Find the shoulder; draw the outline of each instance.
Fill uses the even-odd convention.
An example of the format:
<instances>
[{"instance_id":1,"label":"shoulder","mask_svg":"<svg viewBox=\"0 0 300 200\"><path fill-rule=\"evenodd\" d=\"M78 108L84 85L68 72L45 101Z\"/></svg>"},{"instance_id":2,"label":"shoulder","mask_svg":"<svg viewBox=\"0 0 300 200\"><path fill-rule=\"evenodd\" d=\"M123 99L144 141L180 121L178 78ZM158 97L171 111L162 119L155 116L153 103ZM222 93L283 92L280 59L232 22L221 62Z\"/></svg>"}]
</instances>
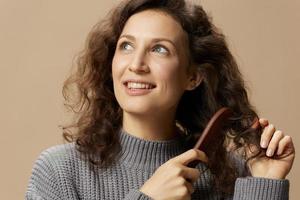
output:
<instances>
[{"instance_id":1,"label":"shoulder","mask_svg":"<svg viewBox=\"0 0 300 200\"><path fill-rule=\"evenodd\" d=\"M84 161L80 157L80 153L76 149L75 143L70 143L66 144L56 145L46 149L42 151L36 160L33 167L32 172L27 189L26 195L26 199L73 199L76 195L73 188L76 181L73 177L78 177L79 171L85 170L84 166ZM72 197L68 196L71 195Z\"/></svg>"},{"instance_id":2,"label":"shoulder","mask_svg":"<svg viewBox=\"0 0 300 200\"><path fill-rule=\"evenodd\" d=\"M45 149L41 152L39 157L42 158L46 158L59 159L63 157L69 156L75 153L76 152L75 145L74 143L68 143L66 144L61 144L49 147Z\"/></svg>"},{"instance_id":3,"label":"shoulder","mask_svg":"<svg viewBox=\"0 0 300 200\"><path fill-rule=\"evenodd\" d=\"M35 168L43 167L55 169L54 168L62 167L65 165L74 165L71 163L80 162L80 153L77 151L74 143L68 143L66 144L62 144L53 146L46 149L41 152L37 159L35 163Z\"/></svg>"}]
</instances>

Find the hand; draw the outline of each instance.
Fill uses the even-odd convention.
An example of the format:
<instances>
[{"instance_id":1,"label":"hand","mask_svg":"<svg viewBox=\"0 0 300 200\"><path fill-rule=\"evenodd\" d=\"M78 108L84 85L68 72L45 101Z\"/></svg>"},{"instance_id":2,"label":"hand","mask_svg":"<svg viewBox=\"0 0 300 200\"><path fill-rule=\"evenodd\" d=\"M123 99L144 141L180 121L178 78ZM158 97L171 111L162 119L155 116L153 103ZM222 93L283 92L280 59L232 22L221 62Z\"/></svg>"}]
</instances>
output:
<instances>
[{"instance_id":1,"label":"hand","mask_svg":"<svg viewBox=\"0 0 300 200\"><path fill-rule=\"evenodd\" d=\"M260 118L259 122L263 129L263 134L262 132L260 144L261 148L266 149L266 155L263 157L258 157L253 159L248 162L248 166L253 177L261 177L275 179L284 179L291 169L295 156L295 150L291 136L286 135L281 131L276 129L274 125L269 123L267 119ZM255 151L250 147L247 152L247 156L252 156Z\"/></svg>"},{"instance_id":2,"label":"hand","mask_svg":"<svg viewBox=\"0 0 300 200\"><path fill-rule=\"evenodd\" d=\"M188 163L195 160L200 160L204 162L208 160L204 152L199 150L191 149L169 160L158 168L152 176L145 183L140 189L140 191L152 198L156 200L164 200L168 199L177 200L191 200L191 194L195 191L192 184L199 178L200 174L199 170L197 169L187 167Z\"/></svg>"}]
</instances>

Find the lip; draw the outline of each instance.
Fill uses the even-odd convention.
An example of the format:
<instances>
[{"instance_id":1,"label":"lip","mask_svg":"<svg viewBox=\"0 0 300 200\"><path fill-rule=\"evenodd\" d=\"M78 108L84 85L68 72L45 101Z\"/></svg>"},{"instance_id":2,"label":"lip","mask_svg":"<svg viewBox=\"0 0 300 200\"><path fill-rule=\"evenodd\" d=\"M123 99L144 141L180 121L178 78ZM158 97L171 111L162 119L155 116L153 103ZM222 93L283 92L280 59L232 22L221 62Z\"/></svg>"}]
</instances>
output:
<instances>
[{"instance_id":1,"label":"lip","mask_svg":"<svg viewBox=\"0 0 300 200\"><path fill-rule=\"evenodd\" d=\"M149 84L154 86L155 89L156 86L157 85L149 81L147 81L136 79L128 79L124 81L122 81L122 84L126 86L127 83L129 82L133 82L140 83Z\"/></svg>"},{"instance_id":2,"label":"lip","mask_svg":"<svg viewBox=\"0 0 300 200\"><path fill-rule=\"evenodd\" d=\"M149 94L149 93L153 91L152 90L156 88L156 85L150 82L148 82L141 80L130 79L122 82L126 92L129 96L139 96ZM150 89L130 89L127 87L127 83L130 82L142 83L154 85L154 88Z\"/></svg>"},{"instance_id":3,"label":"lip","mask_svg":"<svg viewBox=\"0 0 300 200\"><path fill-rule=\"evenodd\" d=\"M126 93L130 96L139 96L149 94L151 92L152 92L153 89L130 89L125 85L124 85Z\"/></svg>"}]
</instances>

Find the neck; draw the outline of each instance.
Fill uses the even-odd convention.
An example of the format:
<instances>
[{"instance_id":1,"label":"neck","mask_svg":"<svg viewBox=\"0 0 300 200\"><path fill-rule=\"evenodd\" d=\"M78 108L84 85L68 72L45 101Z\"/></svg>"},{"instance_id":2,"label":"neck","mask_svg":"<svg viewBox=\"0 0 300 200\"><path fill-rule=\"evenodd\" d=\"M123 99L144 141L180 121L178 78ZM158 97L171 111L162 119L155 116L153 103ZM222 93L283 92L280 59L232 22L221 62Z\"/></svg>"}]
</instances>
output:
<instances>
[{"instance_id":1,"label":"neck","mask_svg":"<svg viewBox=\"0 0 300 200\"><path fill-rule=\"evenodd\" d=\"M139 138L156 141L169 140L177 136L178 136L178 132L176 130L175 121L174 117L164 116L160 114L159 116L151 115L152 116L146 115L138 115L130 113L124 112L123 113L123 130L124 130L128 133Z\"/></svg>"}]
</instances>

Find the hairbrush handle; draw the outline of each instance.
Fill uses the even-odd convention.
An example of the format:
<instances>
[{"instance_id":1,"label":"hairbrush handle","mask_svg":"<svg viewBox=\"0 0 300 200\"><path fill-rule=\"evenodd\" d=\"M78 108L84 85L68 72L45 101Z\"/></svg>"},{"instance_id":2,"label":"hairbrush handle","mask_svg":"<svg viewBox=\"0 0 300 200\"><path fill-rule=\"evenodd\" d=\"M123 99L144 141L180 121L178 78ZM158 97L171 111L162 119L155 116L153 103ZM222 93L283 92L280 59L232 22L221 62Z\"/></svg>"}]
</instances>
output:
<instances>
[{"instance_id":1,"label":"hairbrush handle","mask_svg":"<svg viewBox=\"0 0 300 200\"><path fill-rule=\"evenodd\" d=\"M201 135L196 143L193 148L194 149L198 149L205 152L206 153L208 152L210 147L218 140L221 133L222 133L222 129L224 125L232 115L233 114L232 110L227 107L223 107L217 111L210 120ZM188 164L188 168L189 167L195 168L196 166L200 161L198 160L194 160Z\"/></svg>"}]
</instances>

